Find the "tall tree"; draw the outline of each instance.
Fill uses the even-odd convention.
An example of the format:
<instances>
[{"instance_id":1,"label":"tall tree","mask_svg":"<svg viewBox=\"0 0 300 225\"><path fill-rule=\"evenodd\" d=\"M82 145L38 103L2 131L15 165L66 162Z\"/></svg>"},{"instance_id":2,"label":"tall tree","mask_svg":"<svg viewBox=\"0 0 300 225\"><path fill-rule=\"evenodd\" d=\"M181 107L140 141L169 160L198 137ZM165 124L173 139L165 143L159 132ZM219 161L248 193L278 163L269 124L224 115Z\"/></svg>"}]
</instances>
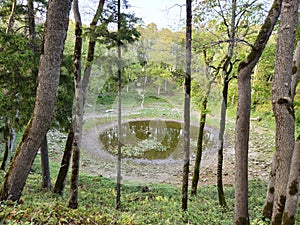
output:
<instances>
[{"instance_id":1,"label":"tall tree","mask_svg":"<svg viewBox=\"0 0 300 225\"><path fill-rule=\"evenodd\" d=\"M289 225L295 224L296 213L298 206L299 189L300 175L300 136L299 134L295 143L290 170L289 180L288 181L286 195L287 193L285 206L282 220L282 224ZM298 78L299 74L300 60L300 39L298 39L293 59L293 70L291 86L291 97L294 98L296 91L296 85Z\"/></svg>"},{"instance_id":2,"label":"tall tree","mask_svg":"<svg viewBox=\"0 0 300 225\"><path fill-rule=\"evenodd\" d=\"M82 44L82 27L81 16L80 14L78 0L73 0L73 9L75 21L75 35L74 58L74 73L75 95L76 104L75 115L75 126L74 138L72 148L72 171L70 187L70 192L69 207L75 209L78 207L78 179L79 175L80 153L81 140L82 132L83 110L83 96L82 89L81 66Z\"/></svg>"},{"instance_id":3,"label":"tall tree","mask_svg":"<svg viewBox=\"0 0 300 225\"><path fill-rule=\"evenodd\" d=\"M39 75L38 73L39 78L33 115L26 128L22 139L14 156L13 162L11 165L3 183L0 193L0 198L3 200L9 200L16 201L20 198L32 164L38 150L45 135L51 124L52 117L54 113L60 70L61 61L69 20L69 14L71 3L69 0L54 0L49 2L45 30L44 44L40 60Z\"/></svg>"},{"instance_id":4,"label":"tall tree","mask_svg":"<svg viewBox=\"0 0 300 225\"><path fill-rule=\"evenodd\" d=\"M183 172L182 195L182 209L187 211L188 205L188 184L189 174L190 154L190 105L191 83L191 53L192 31L192 22L191 24L192 16L192 9L191 0L186 0L186 58L185 85L184 112L184 159Z\"/></svg>"},{"instance_id":5,"label":"tall tree","mask_svg":"<svg viewBox=\"0 0 300 225\"><path fill-rule=\"evenodd\" d=\"M267 43L280 14L281 4L281 0L274 0L272 7L271 7L263 25L262 26L251 51L244 61L239 64L238 71L238 103L235 133L235 163L236 161L235 170L235 199L234 222L236 224L250 224L248 210L248 165L249 133L250 115L251 93L251 87L250 82L252 70L258 61Z\"/></svg>"},{"instance_id":6,"label":"tall tree","mask_svg":"<svg viewBox=\"0 0 300 225\"><path fill-rule=\"evenodd\" d=\"M90 25L89 40L88 49L88 53L85 65L83 78L82 79L82 96L83 106L85 105L85 101L87 93L88 87L89 82L92 69L92 65L94 60L96 40L99 35L97 29L97 24L100 18L103 11L105 0L100 0L95 14ZM65 182L67 175L71 157L72 153L72 145L74 137L74 132L75 120L72 121L66 143L65 149L62 160L61 165L55 185L54 192L62 195L65 186Z\"/></svg>"},{"instance_id":7,"label":"tall tree","mask_svg":"<svg viewBox=\"0 0 300 225\"><path fill-rule=\"evenodd\" d=\"M121 2L122 1L118 0L118 19L117 23L118 29L117 46L118 58L117 64L118 82L118 135L118 151L117 174L117 184L116 188L117 192L116 199L116 209L120 209L121 205L121 158L122 154L121 149L122 144L121 141L122 134L121 113L122 113L121 108L121 104L122 78L121 57L121 6Z\"/></svg>"},{"instance_id":8,"label":"tall tree","mask_svg":"<svg viewBox=\"0 0 300 225\"><path fill-rule=\"evenodd\" d=\"M286 198L286 193L291 161L294 148L294 136L295 126L294 128L295 118L293 104L293 99L291 95L291 87L293 64L293 52L295 40L295 35L298 22L298 0L283 0L282 4L280 21L277 44L272 93L272 104L275 117L276 127L275 141L276 147L274 160L276 160L275 165L275 180L273 210L271 221L271 224L281 224Z\"/></svg>"}]
</instances>

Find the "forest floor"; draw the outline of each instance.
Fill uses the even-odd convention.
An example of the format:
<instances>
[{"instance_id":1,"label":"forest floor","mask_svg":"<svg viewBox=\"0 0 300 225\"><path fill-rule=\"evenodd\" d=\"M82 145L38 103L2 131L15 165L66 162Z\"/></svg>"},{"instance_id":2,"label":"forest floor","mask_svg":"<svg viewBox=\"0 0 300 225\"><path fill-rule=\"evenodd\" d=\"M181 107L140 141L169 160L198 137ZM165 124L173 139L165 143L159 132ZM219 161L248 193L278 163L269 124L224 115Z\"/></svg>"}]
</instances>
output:
<instances>
[{"instance_id":1,"label":"forest floor","mask_svg":"<svg viewBox=\"0 0 300 225\"><path fill-rule=\"evenodd\" d=\"M123 180L145 183L162 183L176 185L181 185L182 175L183 160L161 160L152 161L140 159L122 159L122 176ZM86 173L94 175L100 175L107 178L116 178L117 158L106 152L99 140L99 134L108 128L116 124L110 123L96 125L96 122L95 125L85 129L82 140L82 160L81 170ZM268 176L270 169L272 154L274 147L273 139L274 135L271 131L264 127L264 120L259 122L254 120L251 123L249 153L249 179L257 179L265 181L268 180ZM216 184L217 166L217 144L218 132L217 128L205 127L212 133L215 143L210 149L205 150L202 157L199 183L202 185ZM223 173L223 184L234 184L234 167L235 163L234 140L234 121L229 121L227 127L224 150ZM90 123L96 121L99 114L91 113L85 114L85 123ZM195 159L193 154L190 160L190 179L192 179L194 167Z\"/></svg>"}]
</instances>

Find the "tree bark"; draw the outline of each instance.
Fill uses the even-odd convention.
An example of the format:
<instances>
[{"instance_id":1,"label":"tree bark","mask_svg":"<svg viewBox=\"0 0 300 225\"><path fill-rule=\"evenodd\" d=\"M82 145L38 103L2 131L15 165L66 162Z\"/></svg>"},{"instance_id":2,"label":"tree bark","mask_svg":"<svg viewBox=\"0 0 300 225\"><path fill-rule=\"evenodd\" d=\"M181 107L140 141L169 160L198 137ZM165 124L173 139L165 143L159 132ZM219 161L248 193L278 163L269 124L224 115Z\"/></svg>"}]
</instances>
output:
<instances>
[{"instance_id":1,"label":"tree bark","mask_svg":"<svg viewBox=\"0 0 300 225\"><path fill-rule=\"evenodd\" d=\"M51 124L56 102L59 79L62 54L64 47L64 43L68 27L70 6L71 2L68 0L53 0L49 2L46 22L44 46L40 60L39 74L39 78L33 115L26 128L11 165L3 183L3 186L0 192L0 199L16 201L20 199L22 192L32 164L38 149Z\"/></svg>"},{"instance_id":2,"label":"tree bark","mask_svg":"<svg viewBox=\"0 0 300 225\"><path fill-rule=\"evenodd\" d=\"M199 131L197 143L197 149L195 162L194 169L194 173L192 181L191 194L192 196L197 194L197 188L199 179L200 169L200 165L202 156L203 148L203 141L205 122L206 124L207 106L208 96L205 96L202 102L202 107L200 115Z\"/></svg>"},{"instance_id":3,"label":"tree bark","mask_svg":"<svg viewBox=\"0 0 300 225\"><path fill-rule=\"evenodd\" d=\"M50 169L49 164L48 147L47 134L46 134L42 142L40 147L41 157L42 178L42 188L43 188L51 190L51 184Z\"/></svg>"},{"instance_id":4,"label":"tree bark","mask_svg":"<svg viewBox=\"0 0 300 225\"><path fill-rule=\"evenodd\" d=\"M120 31L121 29L121 2L122 1L118 0L118 37L117 44L118 60L117 64L118 72L117 70L118 76L118 149L117 176L117 182L116 189L117 193L116 198L116 209L120 209L121 205L121 157L122 157L121 153L122 139L121 141L122 133L122 123L121 112L122 114L121 107L122 102L121 104L122 78L122 73L121 69L122 69L120 64L121 62L121 43L120 39L121 35Z\"/></svg>"},{"instance_id":5,"label":"tree bark","mask_svg":"<svg viewBox=\"0 0 300 225\"><path fill-rule=\"evenodd\" d=\"M295 40L295 36L298 20L298 0L283 0L282 5L280 23L278 34L277 47L272 91L272 104L275 117L276 126L275 143L275 154L276 166L275 170L276 172L273 210L271 224L281 224L286 198L286 191L289 175L291 162L294 146L294 133L295 129L294 124L295 122L293 104L293 100L291 94L292 68L293 66L293 52Z\"/></svg>"},{"instance_id":6,"label":"tree bark","mask_svg":"<svg viewBox=\"0 0 300 225\"><path fill-rule=\"evenodd\" d=\"M8 34L12 28L14 24L14 18L16 9L17 1L15 0L12 2L12 7L10 16L9 17L8 23L6 29L6 34Z\"/></svg>"},{"instance_id":7,"label":"tree bark","mask_svg":"<svg viewBox=\"0 0 300 225\"><path fill-rule=\"evenodd\" d=\"M83 107L85 104L86 96L88 88L88 85L92 68L92 64L94 60L94 55L96 43L96 39L97 35L96 33L97 23L98 22L100 17L103 10L105 0L100 0L98 5L97 10L90 25L90 31L91 29L88 50L88 54L86 63L84 71L84 76L82 81L83 99ZM72 153L72 145L74 137L74 130L75 122L76 121L72 120L71 128L70 129L67 140L65 150L61 164L60 170L57 179L54 189L54 192L62 195L65 186L65 182L68 171L69 166Z\"/></svg>"},{"instance_id":8,"label":"tree bark","mask_svg":"<svg viewBox=\"0 0 300 225\"><path fill-rule=\"evenodd\" d=\"M280 13L281 4L281 0L275 0L263 24L257 37L252 50L244 61L239 64L238 71L238 103L235 133L235 163L236 161L235 170L235 199L234 224L240 225L250 224L248 210L248 164L249 134L250 116L251 94L251 87L250 82L252 70L258 61L267 43L275 25Z\"/></svg>"},{"instance_id":9,"label":"tree bark","mask_svg":"<svg viewBox=\"0 0 300 225\"><path fill-rule=\"evenodd\" d=\"M10 130L9 119L7 118L6 120L3 134L5 142L4 156L3 157L1 166L1 170L5 170L6 166L6 163L8 158L10 147L10 139L11 135L10 134Z\"/></svg>"},{"instance_id":10,"label":"tree bark","mask_svg":"<svg viewBox=\"0 0 300 225\"><path fill-rule=\"evenodd\" d=\"M29 34L29 38L32 49L35 51L36 48L35 43L36 36L35 25L35 18L34 9L33 0L29 0L27 1L28 15L28 20Z\"/></svg>"},{"instance_id":11,"label":"tree bark","mask_svg":"<svg viewBox=\"0 0 300 225\"><path fill-rule=\"evenodd\" d=\"M82 24L79 9L78 0L73 0L73 9L76 26L75 31L75 35L74 60L74 72L75 94L76 101L75 118L75 130L73 143L72 148L72 171L70 187L70 191L69 208L76 209L78 208L78 183L80 160L80 151L82 131L83 111L83 95L82 90L81 67L82 43Z\"/></svg>"},{"instance_id":12,"label":"tree bark","mask_svg":"<svg viewBox=\"0 0 300 225\"><path fill-rule=\"evenodd\" d=\"M201 104L202 105L201 114L200 112L199 130L197 144L197 149L195 162L194 169L194 173L192 181L191 194L192 195L196 195L197 193L197 188L199 179L200 169L200 165L202 156L203 148L203 144L204 130L206 122L207 110L208 97L210 96L211 88L212 85L216 78L217 77L213 75L208 82L206 86L206 92L203 100ZM208 79L209 77L208 64L207 66L206 64L206 72Z\"/></svg>"},{"instance_id":13,"label":"tree bark","mask_svg":"<svg viewBox=\"0 0 300 225\"><path fill-rule=\"evenodd\" d=\"M70 128L67 139L63 156L60 169L58 175L54 188L53 192L58 194L63 195L63 193L65 185L67 175L70 163L70 161L72 153L72 146L74 138L74 134L73 123L72 121Z\"/></svg>"},{"instance_id":14,"label":"tree bark","mask_svg":"<svg viewBox=\"0 0 300 225\"><path fill-rule=\"evenodd\" d=\"M289 179L287 186L286 198L286 202L283 215L282 222L283 225L290 225L295 224L295 220L298 206L299 188L300 176L300 134L295 143L295 147L293 151L292 161L291 163ZM298 40L293 58L293 64L291 90L291 95L293 99L296 92L296 86L299 74L300 58L300 40Z\"/></svg>"},{"instance_id":15,"label":"tree bark","mask_svg":"<svg viewBox=\"0 0 300 225\"><path fill-rule=\"evenodd\" d=\"M182 210L187 210L188 206L188 184L189 175L190 153L190 104L191 82L191 51L192 29L191 21L192 17L192 11L191 0L186 0L186 60L185 83L185 87L184 110L184 159L183 172L182 195Z\"/></svg>"}]
</instances>

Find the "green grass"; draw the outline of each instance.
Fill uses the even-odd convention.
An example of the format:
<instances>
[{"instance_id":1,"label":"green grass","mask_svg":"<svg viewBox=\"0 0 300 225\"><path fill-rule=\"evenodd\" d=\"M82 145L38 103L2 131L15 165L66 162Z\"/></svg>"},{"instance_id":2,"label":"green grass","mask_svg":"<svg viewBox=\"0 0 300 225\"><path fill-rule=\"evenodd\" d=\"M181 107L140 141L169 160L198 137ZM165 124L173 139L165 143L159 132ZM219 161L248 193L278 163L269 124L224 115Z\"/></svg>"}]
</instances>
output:
<instances>
[{"instance_id":1,"label":"green grass","mask_svg":"<svg viewBox=\"0 0 300 225\"><path fill-rule=\"evenodd\" d=\"M100 176L92 176L85 174L80 174L79 185L79 208L75 210L67 208L69 192L69 182L67 182L64 197L51 193L53 192L43 190L40 186L41 177L40 174L40 161L38 156L32 168L33 172L30 174L23 192L22 203L18 204L11 202L2 202L0 210L0 224L138 224L194 224L217 225L229 225L233 223L234 200L234 190L232 186L225 186L225 192L227 200L228 208L225 209L219 206L217 198L217 190L215 185L205 186L199 187L198 196L189 198L188 209L185 213L181 209L181 191L180 187L167 185L148 183L123 182L121 187L122 193L120 210L115 210L115 200L116 196L115 187L116 185L115 180L108 179ZM263 206L266 189L266 183L259 181L250 181L249 188L249 211L252 223L250 224L268 224L261 221L261 211ZM52 178L56 176L59 167L56 163L51 163L51 168ZM6 173L1 172L1 181ZM148 186L148 191L143 191L144 186Z\"/></svg>"}]
</instances>

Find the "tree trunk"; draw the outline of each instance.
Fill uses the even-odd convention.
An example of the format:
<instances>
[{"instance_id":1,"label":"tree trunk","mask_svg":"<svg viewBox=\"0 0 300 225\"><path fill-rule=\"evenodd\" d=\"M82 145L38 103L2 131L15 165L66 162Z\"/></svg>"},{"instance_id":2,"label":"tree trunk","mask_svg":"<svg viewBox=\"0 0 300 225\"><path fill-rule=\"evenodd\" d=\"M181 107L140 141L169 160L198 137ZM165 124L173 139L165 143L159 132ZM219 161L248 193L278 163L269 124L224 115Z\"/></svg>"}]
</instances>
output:
<instances>
[{"instance_id":1,"label":"tree trunk","mask_svg":"<svg viewBox=\"0 0 300 225\"><path fill-rule=\"evenodd\" d=\"M237 6L236 4L236 0L232 0L231 18L230 25L228 31L230 41L227 52L227 56L222 69L223 86L222 95L221 114L220 125L218 145L218 153L217 176L217 185L219 204L224 207L226 207L226 203L225 196L223 188L223 180L222 176L223 170L223 154L224 142L224 138L226 123L226 115L228 96L228 91L230 79L230 74L232 70L232 62L233 52L235 44L236 28L236 10Z\"/></svg>"},{"instance_id":2,"label":"tree trunk","mask_svg":"<svg viewBox=\"0 0 300 225\"><path fill-rule=\"evenodd\" d=\"M295 220L297 211L299 191L300 171L300 134L297 138L293 152L292 160L290 170L289 180L287 186L286 198L286 202L283 215L282 222L283 225L290 225L295 224ZM299 74L300 58L300 40L298 40L293 58L293 70L291 88L291 97L294 98L296 91L296 85L298 78Z\"/></svg>"},{"instance_id":3,"label":"tree trunk","mask_svg":"<svg viewBox=\"0 0 300 225\"><path fill-rule=\"evenodd\" d=\"M5 147L3 159L2 158L1 170L5 170L6 166L6 163L8 158L10 147L10 141L11 143L10 139L11 135L10 134L10 130L9 119L6 119L6 121L3 134L5 142Z\"/></svg>"},{"instance_id":4,"label":"tree trunk","mask_svg":"<svg viewBox=\"0 0 300 225\"><path fill-rule=\"evenodd\" d=\"M122 123L121 112L121 98L122 84L121 86L122 81L122 77L121 64L120 66L121 60L121 44L120 40L121 34L120 35L121 25L121 2L122 1L118 0L118 38L117 42L118 60L117 64L118 72L118 123L118 152L117 173L117 178L116 193L117 191L116 200L116 209L120 209L121 205L121 148L122 144L121 140L122 136L122 129L121 131L122 126L121 121Z\"/></svg>"},{"instance_id":5,"label":"tree trunk","mask_svg":"<svg viewBox=\"0 0 300 225\"><path fill-rule=\"evenodd\" d=\"M84 71L84 76L82 81L83 97L83 107L85 104L86 96L88 88L89 81L92 68L92 64L94 59L94 55L96 43L96 40L97 34L95 33L96 29L97 21L98 23L100 17L103 10L105 0L100 0L98 5L97 10L90 25L90 36L88 48L88 52L87 59ZM68 171L69 166L72 153L72 145L74 137L74 130L75 122L73 119L72 122L68 136L66 144L65 150L61 164L60 170L58 176L54 189L54 192L62 195L65 186L65 182Z\"/></svg>"},{"instance_id":6,"label":"tree trunk","mask_svg":"<svg viewBox=\"0 0 300 225\"><path fill-rule=\"evenodd\" d=\"M54 188L53 192L58 194L63 195L63 193L65 185L67 175L70 163L70 161L72 153L72 147L74 136L74 128L73 130L74 123L72 122L69 133L67 139L63 156L60 169L58 175Z\"/></svg>"},{"instance_id":7,"label":"tree trunk","mask_svg":"<svg viewBox=\"0 0 300 225\"><path fill-rule=\"evenodd\" d=\"M8 34L12 28L14 24L14 18L16 9L17 1L15 0L12 2L12 7L10 16L9 17L8 23L6 29L6 34Z\"/></svg>"},{"instance_id":8,"label":"tree trunk","mask_svg":"<svg viewBox=\"0 0 300 225\"><path fill-rule=\"evenodd\" d=\"M46 134L42 142L40 147L41 157L42 178L42 188L48 189L51 190L51 184L50 171L49 162L48 149L48 145L47 136Z\"/></svg>"},{"instance_id":9,"label":"tree trunk","mask_svg":"<svg viewBox=\"0 0 300 225\"><path fill-rule=\"evenodd\" d=\"M35 104L32 117L25 130L22 140L17 149L12 163L6 176L1 190L0 197L1 200L9 200L16 201L20 198L33 161L42 141L50 126L54 112L56 101L62 55L65 40L68 27L70 6L71 2L68 0L53 0L49 2L46 22L44 46L40 60L39 75Z\"/></svg>"},{"instance_id":10,"label":"tree trunk","mask_svg":"<svg viewBox=\"0 0 300 225\"><path fill-rule=\"evenodd\" d=\"M191 26L192 11L191 0L186 0L186 61L185 84L185 88L184 111L184 159L183 172L182 195L182 210L187 210L188 206L188 183L189 175L190 153L190 104L191 82L191 46L192 24Z\"/></svg>"},{"instance_id":11,"label":"tree trunk","mask_svg":"<svg viewBox=\"0 0 300 225\"><path fill-rule=\"evenodd\" d=\"M197 149L195 162L194 169L194 173L192 181L191 194L192 195L196 195L197 193L197 188L199 179L200 169L201 157L202 159L203 145L204 127L205 127L206 119L207 111L206 113L207 107L207 100L208 96L205 96L203 101L202 102L202 107L201 111L199 127L199 131L197 143Z\"/></svg>"},{"instance_id":12,"label":"tree trunk","mask_svg":"<svg viewBox=\"0 0 300 225\"><path fill-rule=\"evenodd\" d=\"M29 34L29 38L31 46L31 48L35 51L36 48L35 43L36 36L35 27L35 16L34 9L33 0L29 0L27 1L28 15L28 20Z\"/></svg>"},{"instance_id":13,"label":"tree trunk","mask_svg":"<svg viewBox=\"0 0 300 225\"><path fill-rule=\"evenodd\" d=\"M76 209L78 208L78 183L80 160L80 147L82 131L83 111L83 102L81 72L81 66L82 44L82 24L79 9L78 0L73 0L73 9L76 26L75 30L75 34L76 38L75 37L74 58L74 72L75 94L76 101L75 118L75 130L73 143L72 148L72 171L70 187L70 191L69 208Z\"/></svg>"},{"instance_id":14,"label":"tree trunk","mask_svg":"<svg viewBox=\"0 0 300 225\"><path fill-rule=\"evenodd\" d=\"M272 101L273 111L275 116L276 128L275 140L276 146L274 159L278 162L274 164L278 167L274 168L276 172L273 209L271 224L281 224L286 198L286 191L289 175L291 162L294 146L294 133L295 129L294 125L295 121L294 117L293 100L291 96L292 66L293 68L293 52L295 40L295 34L298 21L298 0L283 0L282 5L280 23L278 34L277 47L272 91Z\"/></svg>"},{"instance_id":15,"label":"tree trunk","mask_svg":"<svg viewBox=\"0 0 300 225\"><path fill-rule=\"evenodd\" d=\"M223 80L223 88L222 93L223 95L221 109L220 129L219 133L218 152L217 176L217 186L219 203L221 206L226 207L226 201L224 192L223 187L223 180L222 176L223 170L223 154L224 142L224 138L226 123L227 100L228 96L229 80L227 73L225 77Z\"/></svg>"},{"instance_id":16,"label":"tree trunk","mask_svg":"<svg viewBox=\"0 0 300 225\"><path fill-rule=\"evenodd\" d=\"M252 50L244 61L239 64L238 73L238 103L236 123L235 134L235 188L236 186L235 196L234 224L240 225L241 224L250 224L248 210L248 162L249 134L250 116L251 94L251 87L250 83L251 75L253 69L260 57L272 32L280 13L281 4L281 0L275 0L261 29L257 37Z\"/></svg>"}]
</instances>

